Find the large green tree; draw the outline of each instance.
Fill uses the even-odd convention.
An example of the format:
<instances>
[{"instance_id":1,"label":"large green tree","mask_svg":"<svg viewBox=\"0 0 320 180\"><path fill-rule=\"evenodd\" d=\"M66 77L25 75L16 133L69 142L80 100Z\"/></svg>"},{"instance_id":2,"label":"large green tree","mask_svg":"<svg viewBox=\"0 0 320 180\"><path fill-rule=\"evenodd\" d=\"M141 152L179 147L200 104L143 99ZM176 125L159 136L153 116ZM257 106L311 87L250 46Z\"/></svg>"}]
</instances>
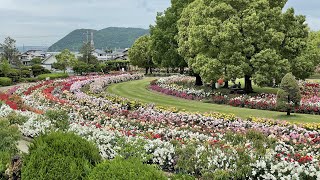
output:
<instances>
[{"instance_id":1,"label":"large green tree","mask_svg":"<svg viewBox=\"0 0 320 180\"><path fill-rule=\"evenodd\" d=\"M137 39L129 51L129 57L131 64L137 66L141 68L145 68L146 72L147 75L150 69L150 71L151 75L152 73L152 69L154 66L154 64L152 60L152 57L150 48L151 44L150 37L148 34Z\"/></svg>"},{"instance_id":2,"label":"large green tree","mask_svg":"<svg viewBox=\"0 0 320 180\"><path fill-rule=\"evenodd\" d=\"M171 6L163 13L158 13L156 20L156 25L151 27L151 45L153 60L155 64L160 67L169 68L171 67L174 68L178 67L182 73L185 67L187 67L187 64L183 57L178 53L178 43L175 37L178 35L177 23L180 18L182 12L185 7L189 4L195 0L171 0Z\"/></svg>"},{"instance_id":3,"label":"large green tree","mask_svg":"<svg viewBox=\"0 0 320 180\"><path fill-rule=\"evenodd\" d=\"M215 80L222 77L226 79L245 77L245 90L252 93L252 80L259 85L263 85L272 84L273 81L280 82L281 78L288 72L293 69L293 74L299 78L299 69L294 69L299 57L306 47L306 42L308 35L308 28L305 22L305 16L296 16L293 9L290 8L284 12L282 10L287 0L200 0L196 0L185 8L178 23L178 28L179 32L177 37L179 44L179 53L187 59L189 66L201 75L206 81Z\"/></svg>"},{"instance_id":4,"label":"large green tree","mask_svg":"<svg viewBox=\"0 0 320 180\"><path fill-rule=\"evenodd\" d=\"M299 79L305 79L309 77L314 73L317 67L320 63L320 31L316 32L310 32L309 35L307 43L307 47L297 59L294 66L292 67L292 71L295 72L295 76L299 77Z\"/></svg>"},{"instance_id":5,"label":"large green tree","mask_svg":"<svg viewBox=\"0 0 320 180\"><path fill-rule=\"evenodd\" d=\"M53 68L56 68L60 70L63 70L65 72L68 67L71 67L76 64L77 60L75 57L75 55L67 49L64 50L59 54L55 56L57 60L57 61L54 65L55 67Z\"/></svg>"},{"instance_id":6,"label":"large green tree","mask_svg":"<svg viewBox=\"0 0 320 180\"><path fill-rule=\"evenodd\" d=\"M3 50L3 54L4 58L8 60L10 64L17 65L17 67L20 63L19 58L18 59L19 52L17 48L16 47L16 40L15 40L10 37L6 37L3 43L0 43L0 46Z\"/></svg>"}]
</instances>

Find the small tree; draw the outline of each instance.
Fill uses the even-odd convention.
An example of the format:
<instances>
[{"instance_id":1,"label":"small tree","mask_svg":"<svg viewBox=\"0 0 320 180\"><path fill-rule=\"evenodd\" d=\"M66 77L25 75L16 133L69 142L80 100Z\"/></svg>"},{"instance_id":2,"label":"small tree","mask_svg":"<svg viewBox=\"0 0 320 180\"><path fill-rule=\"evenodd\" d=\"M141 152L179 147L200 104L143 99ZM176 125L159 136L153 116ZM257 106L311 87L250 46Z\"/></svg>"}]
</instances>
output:
<instances>
[{"instance_id":1,"label":"small tree","mask_svg":"<svg viewBox=\"0 0 320 180\"><path fill-rule=\"evenodd\" d=\"M57 63L54 64L54 68L56 68L60 70L66 71L67 67L72 67L77 61L77 59L76 59L74 54L67 49L66 49L64 50L60 53L61 54L56 55Z\"/></svg>"},{"instance_id":2,"label":"small tree","mask_svg":"<svg viewBox=\"0 0 320 180\"><path fill-rule=\"evenodd\" d=\"M279 109L283 109L287 111L287 115L290 115L293 106L298 106L300 103L301 98L301 94L299 86L295 78L296 77L291 74L293 73L287 73L283 78L280 85L280 89L278 90L277 99L277 106Z\"/></svg>"},{"instance_id":3,"label":"small tree","mask_svg":"<svg viewBox=\"0 0 320 180\"><path fill-rule=\"evenodd\" d=\"M11 65L10 65L8 60L6 58L2 58L0 62L0 74L4 75L6 78L11 70Z\"/></svg>"},{"instance_id":4,"label":"small tree","mask_svg":"<svg viewBox=\"0 0 320 180\"><path fill-rule=\"evenodd\" d=\"M146 72L147 75L149 71L150 69L150 74L152 74L152 68L155 66L152 60L152 57L150 49L151 41L150 42L150 37L148 34L137 39L130 50L129 51L129 58L131 62L132 65L137 66L141 68L145 68Z\"/></svg>"}]
</instances>

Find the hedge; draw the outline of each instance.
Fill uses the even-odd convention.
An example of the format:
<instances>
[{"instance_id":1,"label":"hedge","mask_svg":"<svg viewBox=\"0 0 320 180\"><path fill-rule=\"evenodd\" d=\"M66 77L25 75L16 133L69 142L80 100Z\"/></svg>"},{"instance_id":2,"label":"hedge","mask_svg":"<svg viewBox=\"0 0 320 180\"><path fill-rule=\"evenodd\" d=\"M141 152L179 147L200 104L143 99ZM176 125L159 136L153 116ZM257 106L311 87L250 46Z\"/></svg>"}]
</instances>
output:
<instances>
[{"instance_id":1,"label":"hedge","mask_svg":"<svg viewBox=\"0 0 320 180\"><path fill-rule=\"evenodd\" d=\"M12 85L12 79L11 79L7 77L0 77L0 86L8 86Z\"/></svg>"},{"instance_id":2,"label":"hedge","mask_svg":"<svg viewBox=\"0 0 320 180\"><path fill-rule=\"evenodd\" d=\"M70 76L66 73L53 73L51 74L42 74L38 76L37 75L38 80L45 80L46 78L55 79L62 78L66 78Z\"/></svg>"}]
</instances>

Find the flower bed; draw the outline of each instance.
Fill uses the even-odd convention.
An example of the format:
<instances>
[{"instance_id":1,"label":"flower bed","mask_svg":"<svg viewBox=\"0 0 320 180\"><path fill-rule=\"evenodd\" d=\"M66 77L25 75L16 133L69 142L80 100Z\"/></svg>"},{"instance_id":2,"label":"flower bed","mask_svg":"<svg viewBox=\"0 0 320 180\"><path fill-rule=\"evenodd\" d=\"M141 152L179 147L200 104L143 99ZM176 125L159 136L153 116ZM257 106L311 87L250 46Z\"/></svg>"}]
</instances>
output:
<instances>
[{"instance_id":1,"label":"flower bed","mask_svg":"<svg viewBox=\"0 0 320 180\"><path fill-rule=\"evenodd\" d=\"M159 80L153 81L150 85L150 89L168 95L175 96L181 98L192 100L198 100L207 99L211 97L211 102L218 104L225 104L236 107L241 107L246 108L266 110L275 111L282 111L276 107L276 99L277 99L275 94L259 94L255 96L243 95L226 95L219 93L215 93L207 92L203 90L199 90L192 88L193 87L189 84L193 84L194 78L190 77L182 76L170 76L172 77L160 78ZM293 112L299 113L320 115L320 84L314 83L305 83L307 82L299 82L301 88L302 94L302 98L300 104L300 106L295 108Z\"/></svg>"},{"instance_id":2,"label":"flower bed","mask_svg":"<svg viewBox=\"0 0 320 180\"><path fill-rule=\"evenodd\" d=\"M136 75L122 74L124 75L94 76L76 79L71 78L63 80L58 80L39 85L21 87L14 94L20 96L28 105L44 111L51 110L64 110L68 113L70 126L66 130L73 132L91 141L95 142L104 158L111 159L118 155L123 156L134 155L139 157L148 163L158 165L164 170L172 172L187 173L198 177L214 176L223 172L233 179L256 179L271 178L278 179L282 178L293 179L297 177L315 179L320 178L320 124L299 125L291 124L287 122L254 118L247 120L242 120L232 115L213 113L202 114L182 112L175 112L152 105L140 104L134 108L129 108L123 104L126 100L119 97L114 101L114 97L101 93L111 83L141 79L142 75ZM28 117L28 121L19 127L22 133L26 136L34 137L60 127L53 126L56 122L49 120L44 115L26 111L12 110L8 105L2 105L0 109L0 117L6 116L11 110ZM89 85L89 93L82 92L81 88ZM33 90L25 94L29 88Z\"/></svg>"}]
</instances>

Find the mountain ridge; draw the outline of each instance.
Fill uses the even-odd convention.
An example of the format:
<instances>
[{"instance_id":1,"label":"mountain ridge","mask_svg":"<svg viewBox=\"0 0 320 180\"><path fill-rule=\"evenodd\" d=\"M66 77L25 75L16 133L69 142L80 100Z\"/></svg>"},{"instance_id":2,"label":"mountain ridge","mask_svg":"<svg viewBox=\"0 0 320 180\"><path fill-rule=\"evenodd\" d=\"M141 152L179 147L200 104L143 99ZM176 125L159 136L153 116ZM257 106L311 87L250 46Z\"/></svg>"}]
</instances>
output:
<instances>
[{"instance_id":1,"label":"mountain ridge","mask_svg":"<svg viewBox=\"0 0 320 180\"><path fill-rule=\"evenodd\" d=\"M144 35L149 34L149 30L140 28L122 27L109 27L100 30L88 29L82 28L84 29L78 29L74 30L48 48L48 51L55 52L61 51L65 49L68 49L72 51L79 51L83 43L87 41L87 32L89 32L89 36L88 40L90 41L91 37L91 31L94 35L94 43L96 49L103 49L126 48L131 47L135 40L140 37Z\"/></svg>"}]
</instances>

